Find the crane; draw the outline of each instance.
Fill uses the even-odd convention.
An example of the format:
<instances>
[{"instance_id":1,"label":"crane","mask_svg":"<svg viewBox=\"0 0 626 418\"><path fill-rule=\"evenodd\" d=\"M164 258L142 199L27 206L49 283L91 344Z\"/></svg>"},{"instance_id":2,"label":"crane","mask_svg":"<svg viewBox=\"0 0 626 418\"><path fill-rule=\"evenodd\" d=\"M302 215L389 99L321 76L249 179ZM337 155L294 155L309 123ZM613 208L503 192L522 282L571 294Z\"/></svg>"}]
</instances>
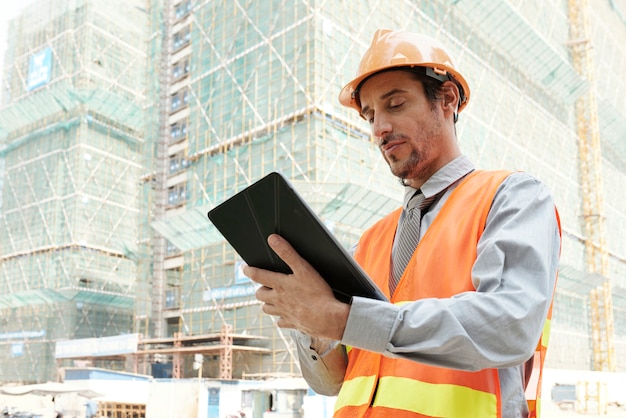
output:
<instances>
[{"instance_id":1,"label":"crane","mask_svg":"<svg viewBox=\"0 0 626 418\"><path fill-rule=\"evenodd\" d=\"M605 222L603 207L603 194L600 132L598 118L598 108L595 93L594 65L589 34L588 12L589 8L588 0L569 0L570 42L573 64L579 75L589 83L589 90L577 100L575 105L579 158L579 166L582 200L582 210L585 250L588 272L599 274L607 278L603 284L594 289L590 293L593 357L593 369L599 371L605 370L614 371L616 367L614 343L614 323L611 284L608 278L608 251L606 247Z\"/></svg>"}]
</instances>

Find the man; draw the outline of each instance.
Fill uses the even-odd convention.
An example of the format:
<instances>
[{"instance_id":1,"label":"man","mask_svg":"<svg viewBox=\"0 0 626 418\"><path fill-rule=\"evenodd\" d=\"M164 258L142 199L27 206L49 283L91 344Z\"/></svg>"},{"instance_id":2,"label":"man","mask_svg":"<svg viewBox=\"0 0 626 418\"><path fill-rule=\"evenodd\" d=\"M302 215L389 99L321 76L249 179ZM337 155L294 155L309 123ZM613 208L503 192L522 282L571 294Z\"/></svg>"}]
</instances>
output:
<instances>
[{"instance_id":1,"label":"man","mask_svg":"<svg viewBox=\"0 0 626 418\"><path fill-rule=\"evenodd\" d=\"M448 53L437 41L419 34L378 30L359 67L358 76L343 88L338 99L343 105L356 109L369 125L386 162L405 187L404 205L364 232L353 255L376 284L389 296L390 302L354 297L349 305L336 300L323 278L280 237L274 234L267 239L274 251L290 266L294 274L286 275L245 266L244 273L262 286L256 292L266 314L278 316L278 326L293 329L304 377L318 394L338 395L334 417L517 417L538 416L537 400L560 250L560 226L551 195L545 186L525 172L479 171L461 153L454 128L459 112L466 106L470 96L469 85L454 66ZM411 232L420 241L409 245Z\"/></svg>"}]
</instances>

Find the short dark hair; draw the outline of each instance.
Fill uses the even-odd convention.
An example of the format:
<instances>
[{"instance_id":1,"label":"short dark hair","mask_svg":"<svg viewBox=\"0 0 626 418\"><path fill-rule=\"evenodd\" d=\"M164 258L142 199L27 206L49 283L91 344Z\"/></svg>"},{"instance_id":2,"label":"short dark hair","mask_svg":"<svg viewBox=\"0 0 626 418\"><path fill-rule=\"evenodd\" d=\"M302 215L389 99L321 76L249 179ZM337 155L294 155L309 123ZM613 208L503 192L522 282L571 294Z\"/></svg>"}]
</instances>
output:
<instances>
[{"instance_id":1,"label":"short dark hair","mask_svg":"<svg viewBox=\"0 0 626 418\"><path fill-rule=\"evenodd\" d=\"M409 72L414 75L414 80L421 82L424 89L425 94L430 103L432 108L434 108L435 103L443 98L443 90L442 88L443 82L436 79L425 74L425 67L407 67L409 68L402 67L402 69Z\"/></svg>"}]
</instances>

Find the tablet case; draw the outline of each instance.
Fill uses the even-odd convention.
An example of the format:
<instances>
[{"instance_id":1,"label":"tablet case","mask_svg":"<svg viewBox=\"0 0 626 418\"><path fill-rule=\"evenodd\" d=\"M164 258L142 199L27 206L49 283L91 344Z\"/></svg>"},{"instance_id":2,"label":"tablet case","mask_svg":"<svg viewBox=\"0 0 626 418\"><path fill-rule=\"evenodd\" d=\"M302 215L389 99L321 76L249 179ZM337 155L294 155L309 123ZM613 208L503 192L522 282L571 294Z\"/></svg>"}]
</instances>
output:
<instances>
[{"instance_id":1,"label":"tablet case","mask_svg":"<svg viewBox=\"0 0 626 418\"><path fill-rule=\"evenodd\" d=\"M302 257L308 261L331 286L337 299L348 302L352 296L360 296L387 301L386 297L336 239L295 190L286 178L278 172L272 172L208 212L209 219L248 265L278 272L291 273L290 269L271 249L267 243L267 237L274 232L286 239Z\"/></svg>"}]
</instances>

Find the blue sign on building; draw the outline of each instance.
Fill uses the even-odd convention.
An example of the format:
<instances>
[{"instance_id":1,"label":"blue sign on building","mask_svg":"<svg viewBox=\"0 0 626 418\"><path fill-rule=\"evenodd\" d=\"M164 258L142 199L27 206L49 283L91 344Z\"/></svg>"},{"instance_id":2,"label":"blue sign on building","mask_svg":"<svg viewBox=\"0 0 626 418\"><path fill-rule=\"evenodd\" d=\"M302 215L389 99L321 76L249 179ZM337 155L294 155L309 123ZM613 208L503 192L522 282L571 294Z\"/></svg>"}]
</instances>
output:
<instances>
[{"instance_id":1,"label":"blue sign on building","mask_svg":"<svg viewBox=\"0 0 626 418\"><path fill-rule=\"evenodd\" d=\"M30 91L47 84L51 80L52 60L52 49L49 47L31 56L28 74L27 85L27 89Z\"/></svg>"},{"instance_id":2,"label":"blue sign on building","mask_svg":"<svg viewBox=\"0 0 626 418\"><path fill-rule=\"evenodd\" d=\"M14 357L21 357L23 354L24 348L24 344L20 342L16 343L11 344L11 356Z\"/></svg>"}]
</instances>

